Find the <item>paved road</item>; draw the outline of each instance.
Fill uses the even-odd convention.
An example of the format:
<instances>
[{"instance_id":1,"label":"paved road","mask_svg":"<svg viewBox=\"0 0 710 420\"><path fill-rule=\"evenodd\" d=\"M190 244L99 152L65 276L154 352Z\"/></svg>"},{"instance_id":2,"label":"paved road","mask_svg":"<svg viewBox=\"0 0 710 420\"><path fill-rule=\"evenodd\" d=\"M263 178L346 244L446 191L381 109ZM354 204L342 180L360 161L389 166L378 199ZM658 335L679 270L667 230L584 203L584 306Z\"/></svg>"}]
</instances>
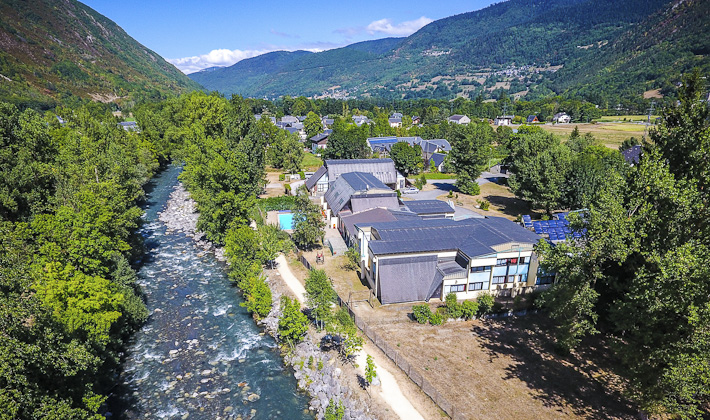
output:
<instances>
[{"instance_id":1,"label":"paved road","mask_svg":"<svg viewBox=\"0 0 710 420\"><path fill-rule=\"evenodd\" d=\"M428 184L435 186L435 189L427 191L423 191L413 194L406 194L402 196L415 200L432 200L443 194L448 194L449 191L457 191L455 185L456 179L433 179L428 181ZM479 185L482 185L491 182L497 182L498 178L507 178L509 174L503 174L487 172L483 172L480 177L476 180ZM456 206L455 211L455 218L478 216L478 214L471 210Z\"/></svg>"}]
</instances>

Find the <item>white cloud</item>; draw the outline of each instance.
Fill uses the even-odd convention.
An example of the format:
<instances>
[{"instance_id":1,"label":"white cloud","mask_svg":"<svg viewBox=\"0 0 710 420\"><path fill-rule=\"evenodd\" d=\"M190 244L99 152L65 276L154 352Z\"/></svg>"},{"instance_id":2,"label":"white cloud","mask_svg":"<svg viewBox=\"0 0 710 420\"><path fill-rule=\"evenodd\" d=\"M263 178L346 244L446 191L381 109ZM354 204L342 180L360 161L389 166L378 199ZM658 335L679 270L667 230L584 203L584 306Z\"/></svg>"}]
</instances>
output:
<instances>
[{"instance_id":1,"label":"white cloud","mask_svg":"<svg viewBox=\"0 0 710 420\"><path fill-rule=\"evenodd\" d=\"M408 21L397 24L393 24L392 20L387 18L371 22L365 29L371 34L380 33L396 36L406 36L410 35L434 20L423 16L415 20Z\"/></svg>"},{"instance_id":2,"label":"white cloud","mask_svg":"<svg viewBox=\"0 0 710 420\"><path fill-rule=\"evenodd\" d=\"M218 66L230 66L244 59L256 56L269 52L271 50L241 50L217 49L209 52L209 53L197 56L188 57L166 60L174 65L185 74L193 73L209 67Z\"/></svg>"},{"instance_id":3,"label":"white cloud","mask_svg":"<svg viewBox=\"0 0 710 420\"><path fill-rule=\"evenodd\" d=\"M214 66L230 66L242 60L275 51L288 51L303 50L313 52L319 52L334 48L342 47L344 45L328 42L314 42L301 44L294 47L286 47L275 45L262 45L263 49L255 50L239 50L219 49L213 50L206 54L195 56L173 59L165 59L169 62L174 65L185 74L190 74Z\"/></svg>"}]
</instances>

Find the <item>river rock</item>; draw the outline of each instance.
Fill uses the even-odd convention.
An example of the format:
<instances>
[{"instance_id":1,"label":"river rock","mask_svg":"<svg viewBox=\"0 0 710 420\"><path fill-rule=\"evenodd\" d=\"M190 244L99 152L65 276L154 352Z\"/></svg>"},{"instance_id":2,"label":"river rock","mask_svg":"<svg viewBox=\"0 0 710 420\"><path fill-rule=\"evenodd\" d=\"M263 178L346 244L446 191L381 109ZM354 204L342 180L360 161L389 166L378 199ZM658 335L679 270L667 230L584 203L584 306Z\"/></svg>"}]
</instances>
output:
<instances>
[{"instance_id":1,"label":"river rock","mask_svg":"<svg viewBox=\"0 0 710 420\"><path fill-rule=\"evenodd\" d=\"M255 393L252 393L248 395L247 398L248 401L252 402L256 401L260 399L260 397L259 395Z\"/></svg>"}]
</instances>

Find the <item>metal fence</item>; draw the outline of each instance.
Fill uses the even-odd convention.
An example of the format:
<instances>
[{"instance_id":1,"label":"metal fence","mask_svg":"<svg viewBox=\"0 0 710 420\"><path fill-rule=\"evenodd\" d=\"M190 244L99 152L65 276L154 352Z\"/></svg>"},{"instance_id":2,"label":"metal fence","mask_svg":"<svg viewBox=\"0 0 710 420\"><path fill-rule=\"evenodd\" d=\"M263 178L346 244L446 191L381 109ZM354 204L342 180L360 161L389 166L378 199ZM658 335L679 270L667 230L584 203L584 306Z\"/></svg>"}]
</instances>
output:
<instances>
[{"instance_id":1,"label":"metal fence","mask_svg":"<svg viewBox=\"0 0 710 420\"><path fill-rule=\"evenodd\" d=\"M310 264L303 255L302 253L298 253L300 254L298 256L300 261L305 267L307 269L310 271L312 269Z\"/></svg>"}]
</instances>

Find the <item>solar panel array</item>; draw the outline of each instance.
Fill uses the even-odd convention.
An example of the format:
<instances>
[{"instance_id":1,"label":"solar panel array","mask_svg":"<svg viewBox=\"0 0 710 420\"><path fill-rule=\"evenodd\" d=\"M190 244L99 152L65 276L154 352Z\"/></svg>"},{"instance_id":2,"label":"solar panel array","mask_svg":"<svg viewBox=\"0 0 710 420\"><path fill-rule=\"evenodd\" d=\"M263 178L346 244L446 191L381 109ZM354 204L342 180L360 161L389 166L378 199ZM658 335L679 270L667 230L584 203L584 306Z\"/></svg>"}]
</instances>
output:
<instances>
[{"instance_id":1,"label":"solar panel array","mask_svg":"<svg viewBox=\"0 0 710 420\"><path fill-rule=\"evenodd\" d=\"M559 219L558 220L536 221L531 221L530 216L523 216L523 222L526 227L532 227L537 235L548 234L550 241L561 241L570 238L580 238L586 234L587 230L583 229L579 232L572 230L566 217L566 213L561 213L555 216Z\"/></svg>"}]
</instances>

